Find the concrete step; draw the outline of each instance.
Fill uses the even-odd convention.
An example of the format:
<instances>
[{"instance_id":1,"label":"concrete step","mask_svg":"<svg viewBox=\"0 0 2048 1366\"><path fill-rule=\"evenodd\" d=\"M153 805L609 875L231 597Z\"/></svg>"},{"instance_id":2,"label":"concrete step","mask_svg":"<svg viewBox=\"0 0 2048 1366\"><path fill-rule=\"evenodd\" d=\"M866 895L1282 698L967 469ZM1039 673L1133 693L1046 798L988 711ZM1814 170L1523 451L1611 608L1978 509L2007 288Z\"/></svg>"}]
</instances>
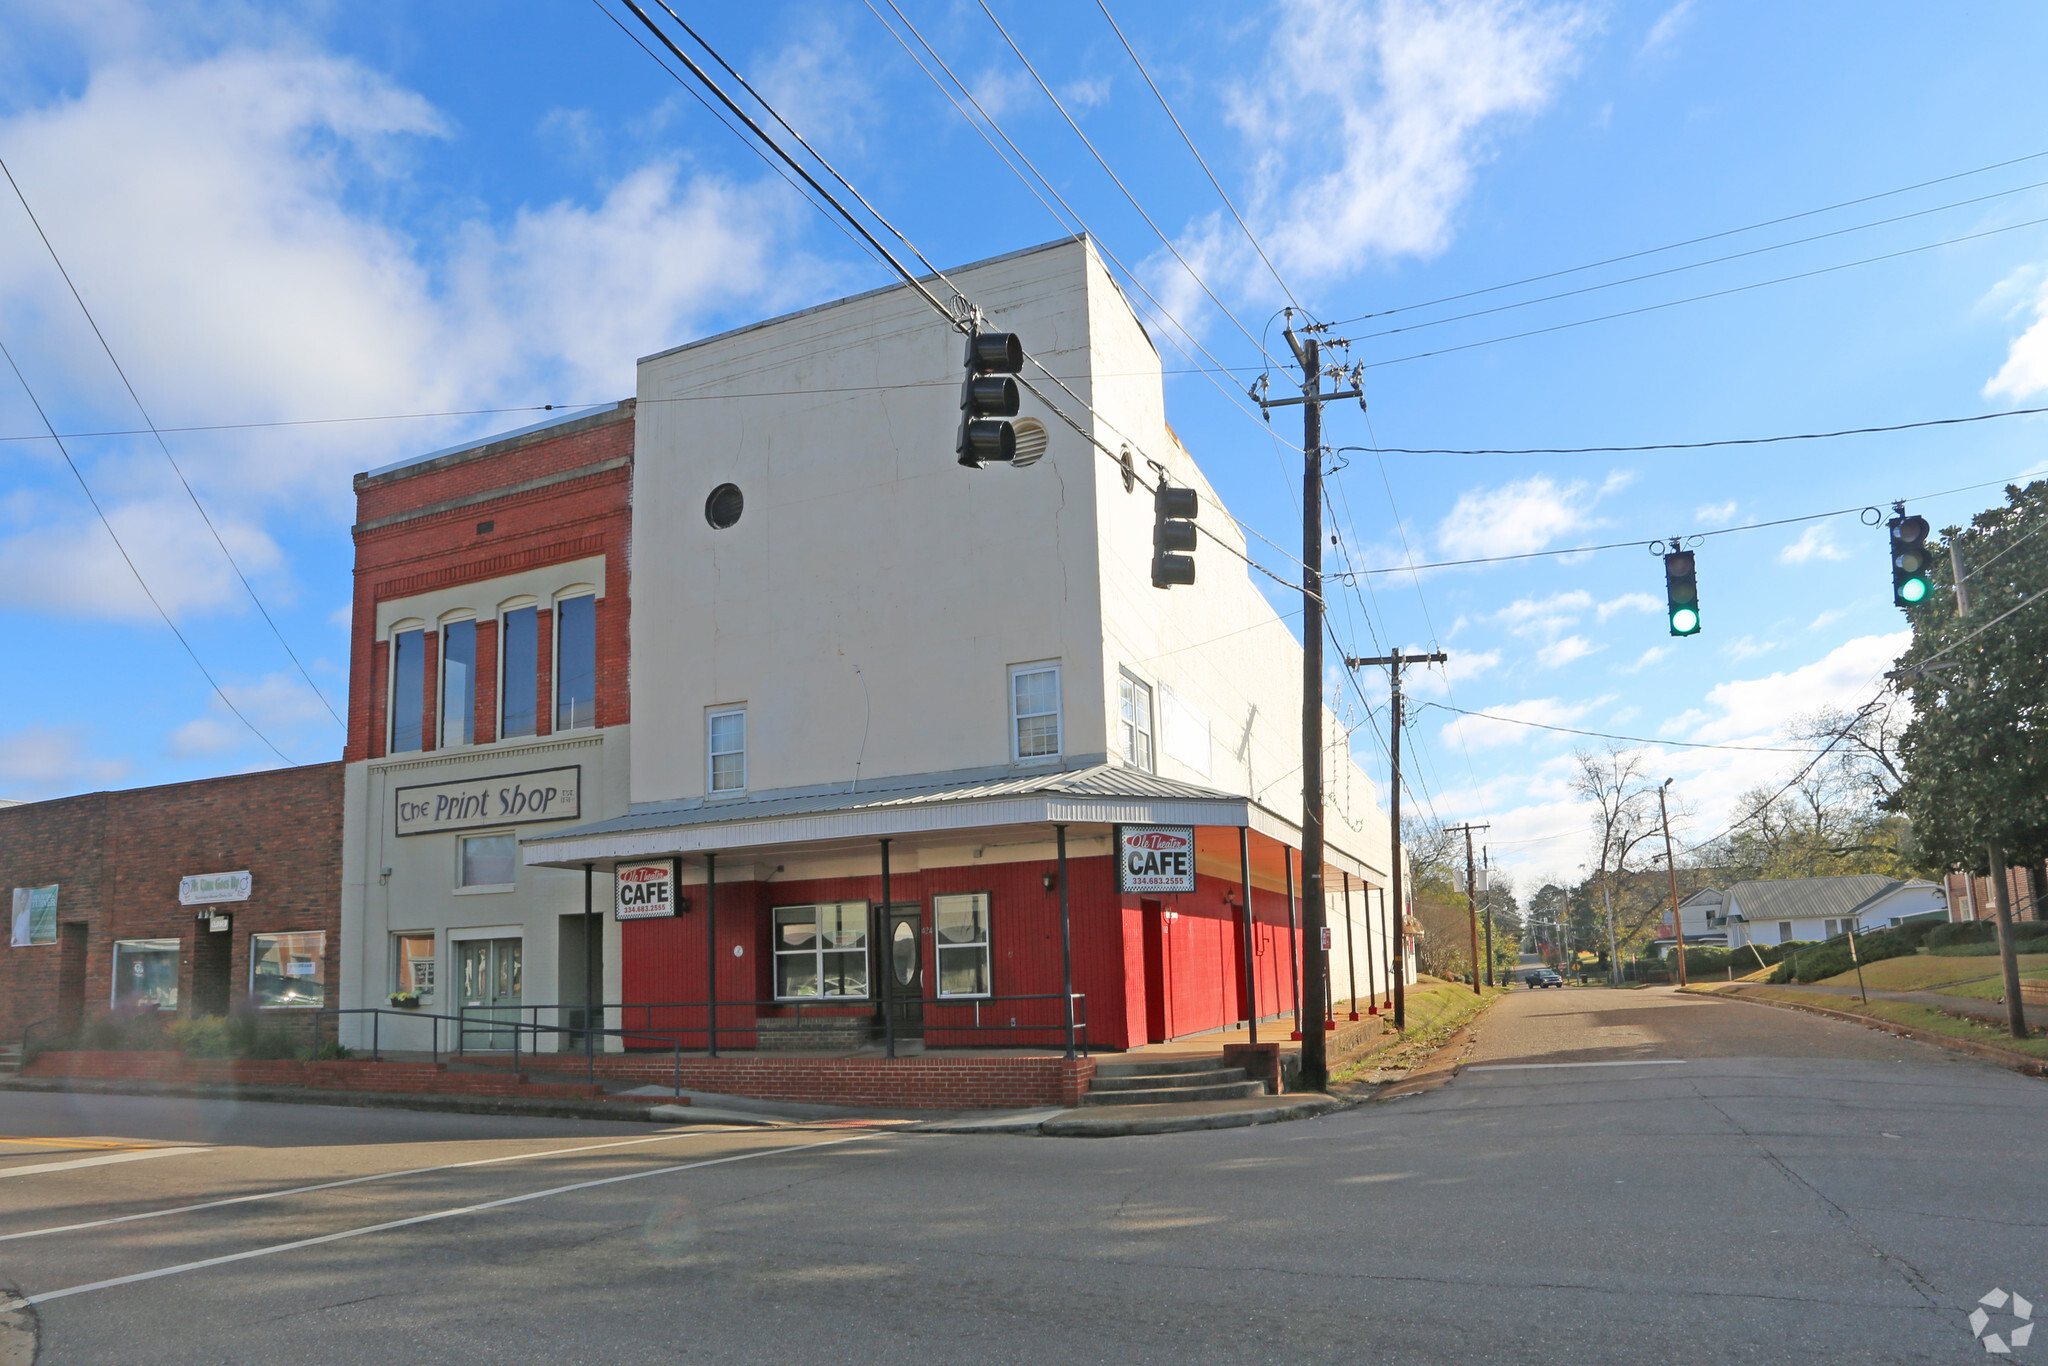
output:
<instances>
[{"instance_id":1,"label":"concrete step","mask_svg":"<svg viewBox=\"0 0 2048 1366\"><path fill-rule=\"evenodd\" d=\"M1266 1095L1265 1083L1259 1081L1247 1080L1213 1085L1183 1086L1168 1086L1128 1090L1092 1091L1079 1098L1083 1107L1101 1106L1121 1106L1137 1104L1171 1104L1256 1097Z\"/></svg>"},{"instance_id":2,"label":"concrete step","mask_svg":"<svg viewBox=\"0 0 2048 1366\"><path fill-rule=\"evenodd\" d=\"M1217 1085L1244 1081L1247 1075L1244 1068L1215 1068L1208 1071L1152 1072L1103 1076L1099 1073L1091 1082L1091 1091L1121 1091Z\"/></svg>"},{"instance_id":3,"label":"concrete step","mask_svg":"<svg viewBox=\"0 0 2048 1366\"><path fill-rule=\"evenodd\" d=\"M1098 1061L1096 1072L1097 1078L1201 1073L1221 1067L1221 1059L1218 1055L1174 1058L1132 1058L1121 1061Z\"/></svg>"}]
</instances>

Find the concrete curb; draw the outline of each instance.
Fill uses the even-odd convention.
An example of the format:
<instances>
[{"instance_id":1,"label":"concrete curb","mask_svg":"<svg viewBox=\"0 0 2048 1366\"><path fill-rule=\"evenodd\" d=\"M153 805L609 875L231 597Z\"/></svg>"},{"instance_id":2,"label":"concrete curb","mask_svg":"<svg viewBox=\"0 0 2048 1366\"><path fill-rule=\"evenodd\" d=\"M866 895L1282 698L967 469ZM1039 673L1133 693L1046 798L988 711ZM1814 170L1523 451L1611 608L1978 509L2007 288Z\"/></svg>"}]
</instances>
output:
<instances>
[{"instance_id":1,"label":"concrete curb","mask_svg":"<svg viewBox=\"0 0 2048 1366\"><path fill-rule=\"evenodd\" d=\"M2048 1078L2048 1061L1989 1045L1924 1031L1883 1018L1823 1007L1750 996L1722 989L1686 988L1688 994L1803 1012L1858 1025L1903 1038L1971 1055L2031 1076Z\"/></svg>"},{"instance_id":2,"label":"concrete curb","mask_svg":"<svg viewBox=\"0 0 2048 1366\"><path fill-rule=\"evenodd\" d=\"M652 1111L687 1112L688 1107L608 1102L539 1101L508 1097L470 1097L416 1093L390 1093L285 1087L146 1082L92 1079L16 1077L0 1080L0 1091L26 1091L183 1098L384 1109L523 1117L608 1120L632 1122L690 1122L656 1115ZM690 1115L689 1120L725 1124L735 1122L731 1117Z\"/></svg>"},{"instance_id":3,"label":"concrete curb","mask_svg":"<svg viewBox=\"0 0 2048 1366\"><path fill-rule=\"evenodd\" d=\"M0 1366L31 1366L36 1356L39 1334L39 1321L33 1306L19 1304L20 1289L11 1287L0 1291L0 1304L13 1304L12 1308L0 1309Z\"/></svg>"},{"instance_id":4,"label":"concrete curb","mask_svg":"<svg viewBox=\"0 0 2048 1366\"><path fill-rule=\"evenodd\" d=\"M1156 1119L1134 1116L1115 1119L1088 1118L1078 1115L1043 1122L1038 1131L1048 1137L1115 1137L1162 1134L1245 1127L1310 1118L1347 1108L1346 1102L1321 1094L1290 1100L1284 1097L1275 1098L1275 1104L1258 1109L1227 1111L1210 1114L1167 1116Z\"/></svg>"}]
</instances>

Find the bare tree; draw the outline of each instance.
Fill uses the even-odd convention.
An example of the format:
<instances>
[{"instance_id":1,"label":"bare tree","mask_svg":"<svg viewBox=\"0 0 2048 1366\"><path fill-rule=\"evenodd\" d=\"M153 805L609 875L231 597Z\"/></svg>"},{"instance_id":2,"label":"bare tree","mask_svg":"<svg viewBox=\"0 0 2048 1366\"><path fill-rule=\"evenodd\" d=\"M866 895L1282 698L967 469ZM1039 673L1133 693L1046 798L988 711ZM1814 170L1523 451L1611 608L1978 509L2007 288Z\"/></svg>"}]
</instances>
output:
<instances>
[{"instance_id":1,"label":"bare tree","mask_svg":"<svg viewBox=\"0 0 2048 1366\"><path fill-rule=\"evenodd\" d=\"M1593 876L1588 881L1597 891L1605 908L1611 907L1611 948L1634 942L1665 909L1642 874L1649 869L1652 851L1661 852L1662 825L1657 798L1658 784L1646 776L1644 752L1611 745L1604 751L1575 750L1576 771L1570 780L1573 793L1594 808L1592 823L1597 842Z\"/></svg>"}]
</instances>

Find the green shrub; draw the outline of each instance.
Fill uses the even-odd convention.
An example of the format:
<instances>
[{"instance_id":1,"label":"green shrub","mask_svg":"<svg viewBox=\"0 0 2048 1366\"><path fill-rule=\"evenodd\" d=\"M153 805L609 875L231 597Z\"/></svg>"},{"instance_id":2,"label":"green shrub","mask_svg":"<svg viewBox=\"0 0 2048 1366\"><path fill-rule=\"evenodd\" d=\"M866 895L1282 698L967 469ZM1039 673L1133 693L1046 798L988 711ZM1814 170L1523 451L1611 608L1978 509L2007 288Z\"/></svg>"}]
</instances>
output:
<instances>
[{"instance_id":1,"label":"green shrub","mask_svg":"<svg viewBox=\"0 0 2048 1366\"><path fill-rule=\"evenodd\" d=\"M223 1017L207 1016L177 1022L167 1031L171 1038L188 1056L218 1058L234 1056L234 1040L231 1021Z\"/></svg>"},{"instance_id":2,"label":"green shrub","mask_svg":"<svg viewBox=\"0 0 2048 1366\"><path fill-rule=\"evenodd\" d=\"M1866 963L1915 954L1913 936L1887 929L1858 935L1853 960L1847 936L1838 936L1819 945L1786 945L1791 951L1767 979L1773 984L1795 981L1814 982L1851 971L1859 960Z\"/></svg>"},{"instance_id":3,"label":"green shrub","mask_svg":"<svg viewBox=\"0 0 2048 1366\"><path fill-rule=\"evenodd\" d=\"M313 1054L313 1061L332 1061L347 1060L356 1056L356 1050L336 1041L328 1041L320 1046Z\"/></svg>"}]
</instances>

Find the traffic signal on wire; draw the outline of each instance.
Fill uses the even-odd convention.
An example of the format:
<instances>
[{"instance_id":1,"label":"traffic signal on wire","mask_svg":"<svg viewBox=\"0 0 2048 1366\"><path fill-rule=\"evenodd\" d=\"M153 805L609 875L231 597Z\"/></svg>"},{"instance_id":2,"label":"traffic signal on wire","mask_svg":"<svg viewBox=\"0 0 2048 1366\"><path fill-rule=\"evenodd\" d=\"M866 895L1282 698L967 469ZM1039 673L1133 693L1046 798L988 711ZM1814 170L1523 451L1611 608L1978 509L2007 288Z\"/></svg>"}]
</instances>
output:
<instances>
[{"instance_id":1,"label":"traffic signal on wire","mask_svg":"<svg viewBox=\"0 0 2048 1366\"><path fill-rule=\"evenodd\" d=\"M1016 434L1010 419L1020 410L1019 386L1013 376L1023 368L1023 348L1016 334L1003 332L976 332L967 337L965 373L960 403L963 415L956 447L959 464L979 470L986 462L1012 462L1016 452Z\"/></svg>"},{"instance_id":2,"label":"traffic signal on wire","mask_svg":"<svg viewBox=\"0 0 2048 1366\"><path fill-rule=\"evenodd\" d=\"M1152 581L1154 587L1163 589L1176 585L1192 585L1195 581L1195 562L1189 553L1196 548L1197 532L1194 521L1198 513L1198 497L1195 489L1169 487L1162 482L1155 490L1155 521Z\"/></svg>"},{"instance_id":3,"label":"traffic signal on wire","mask_svg":"<svg viewBox=\"0 0 2048 1366\"><path fill-rule=\"evenodd\" d=\"M1918 516L1906 516L1901 504L1896 515L1889 522L1893 583L1895 604L1903 608L1916 605L1928 598L1932 586L1930 577L1932 558L1927 543L1931 528L1926 519Z\"/></svg>"},{"instance_id":4,"label":"traffic signal on wire","mask_svg":"<svg viewBox=\"0 0 2048 1366\"><path fill-rule=\"evenodd\" d=\"M1670 635L1679 637L1697 634L1701 628L1694 553L1686 550L1674 550L1664 556L1667 581L1667 610Z\"/></svg>"}]
</instances>

